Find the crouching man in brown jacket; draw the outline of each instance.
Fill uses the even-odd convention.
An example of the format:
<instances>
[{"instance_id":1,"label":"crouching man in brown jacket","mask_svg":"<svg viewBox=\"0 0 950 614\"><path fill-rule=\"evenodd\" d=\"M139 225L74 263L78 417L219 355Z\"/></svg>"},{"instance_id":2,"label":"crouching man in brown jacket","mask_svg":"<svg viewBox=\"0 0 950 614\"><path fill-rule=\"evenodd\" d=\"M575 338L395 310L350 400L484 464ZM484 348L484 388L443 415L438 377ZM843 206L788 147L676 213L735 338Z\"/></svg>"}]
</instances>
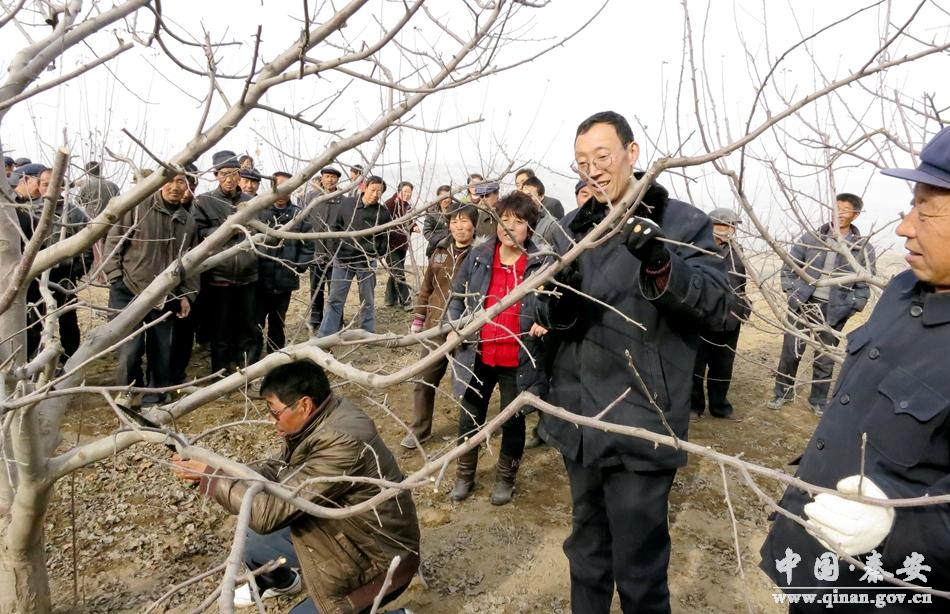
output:
<instances>
[{"instance_id":1,"label":"crouching man in brown jacket","mask_svg":"<svg viewBox=\"0 0 950 614\"><path fill-rule=\"evenodd\" d=\"M389 565L397 555L401 559L382 603L392 601L405 591L418 568L420 535L414 504L409 490L357 515L336 519L317 518L278 498L262 492L253 501L245 562L253 570L283 555L291 567L299 567L309 598L292 609L292 614L356 614L370 611L375 597L382 589ZM386 447L371 418L346 398L333 394L323 369L310 361L298 361L275 368L262 380L261 395L266 400L278 434L285 439L281 455L250 466L253 470L320 505L344 508L357 505L379 493L381 487L364 479L400 482L404 478L390 450ZM174 457L175 474L184 479L200 482L200 491L233 514L238 514L248 484L197 461L184 460ZM291 568L284 567L256 578L257 587L264 598L299 591L301 579ZM236 589L235 605L254 605L249 586ZM319 482L319 478L355 478ZM391 614L409 612L403 608Z\"/></svg>"}]
</instances>

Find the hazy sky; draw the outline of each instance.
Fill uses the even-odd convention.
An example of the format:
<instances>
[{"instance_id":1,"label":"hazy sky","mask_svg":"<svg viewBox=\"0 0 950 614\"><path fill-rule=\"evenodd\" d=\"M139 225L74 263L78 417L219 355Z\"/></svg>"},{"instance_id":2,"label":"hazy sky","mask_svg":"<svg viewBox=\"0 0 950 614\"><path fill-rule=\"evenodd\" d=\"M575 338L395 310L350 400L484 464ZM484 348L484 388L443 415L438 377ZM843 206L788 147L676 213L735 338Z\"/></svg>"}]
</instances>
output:
<instances>
[{"instance_id":1,"label":"hazy sky","mask_svg":"<svg viewBox=\"0 0 950 614\"><path fill-rule=\"evenodd\" d=\"M445 134L424 134L405 129L390 138L378 167L391 187L402 177L417 183L427 199L438 184L463 181L466 171L501 172L509 159L535 167L552 195L573 204L570 170L575 125L593 112L612 108L628 117L643 148L640 165L645 167L658 152L703 153L688 71L684 75L684 6L680 3L613 0L588 28L567 44L528 64L428 99L406 123L437 128L483 117L484 122ZM158 50L137 47L109 64L14 108L2 125L3 146L13 155L46 161L65 134L79 164L103 146L143 164L148 159L121 132L122 127L139 136L159 155L172 155L194 134L208 81L175 68ZM787 3L754 1L687 3L702 88L700 113L715 148L743 134L757 86L775 58L800 39L863 7L866 3L799 0ZM865 224L881 225L895 219L908 200L908 187L898 180L878 178L871 165L847 157L836 162L833 189L828 174L808 166L812 161L824 165L828 150L804 147L820 131L838 146L873 128L903 131L892 105L884 105L853 84L825 103L813 105L750 147L750 153L796 176L792 186L804 206L820 217L812 201L824 201L832 190L857 192L867 200ZM261 57L268 61L299 37L300 0L165 1L162 6L174 32L200 38L205 27L213 40L238 42L217 52L223 71L247 72L257 25L262 25ZM764 102L773 113L783 110L780 94L794 101L873 59L887 20L902 25L918 3L902 1L877 5L792 52L766 90ZM319 122L347 134L374 120L384 98L381 88L330 73L283 85L267 95L266 104L288 110L323 109L341 88L345 89ZM254 153L262 170L292 169L319 152L332 137L256 111L212 151L223 148ZM571 0L553 0L546 9L521 9L514 20L513 39L501 49L493 65L504 65L534 53L580 26L601 4ZM939 108L949 105L947 54L868 79L868 87L917 98L925 91L934 94ZM776 214L786 201L761 161L750 164L748 189L761 213L791 233L797 225ZM691 197L700 208L736 207L727 183L712 167L689 168ZM342 32L351 42L373 41L381 23L391 23L401 15L402 3L374 0ZM948 14L929 4L910 31L921 40L946 42ZM398 39L409 48L433 44L444 53L453 41L419 19L419 28L407 29ZM460 34L471 31L470 15L457 1L431 2L432 13L447 17ZM71 70L92 56L90 49L77 47L43 76L43 80ZM392 72L418 82L408 61L389 49L379 58ZM203 63L201 50L173 44L174 51L186 62ZM100 54L115 46L113 33L101 31L91 46ZM888 54L892 58L919 50L921 46L904 40ZM681 198L688 197L681 178L660 177ZM150 13L142 11L133 25L140 33L152 29ZM231 101L240 96L242 81L222 82ZM7 53L18 33L7 26L4 30ZM113 162L106 169L126 180L129 173ZM321 47L311 55L324 59L332 57L333 48ZM918 126L900 137L919 140L924 135ZM359 161L354 153L340 157L342 164ZM210 153L199 159L200 167L210 167ZM901 153L898 164L911 165L910 155ZM752 126L766 118L761 105ZM735 169L740 161L734 154L726 162ZM217 100L210 117L224 108ZM375 144L360 148L368 156Z\"/></svg>"}]
</instances>

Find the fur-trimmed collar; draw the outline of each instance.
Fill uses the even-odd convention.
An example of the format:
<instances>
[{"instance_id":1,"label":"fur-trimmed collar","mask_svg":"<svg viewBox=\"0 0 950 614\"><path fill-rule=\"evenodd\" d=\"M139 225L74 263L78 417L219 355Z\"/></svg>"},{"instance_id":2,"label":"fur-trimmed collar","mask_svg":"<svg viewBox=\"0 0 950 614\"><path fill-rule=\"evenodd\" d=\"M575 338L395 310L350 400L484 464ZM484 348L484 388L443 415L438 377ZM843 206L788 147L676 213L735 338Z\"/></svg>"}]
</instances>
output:
<instances>
[{"instance_id":1,"label":"fur-trimmed collar","mask_svg":"<svg viewBox=\"0 0 950 614\"><path fill-rule=\"evenodd\" d=\"M669 192L661 185L655 182L650 185L637 207L635 214L652 220L661 226L669 198ZM587 232L606 217L608 208L607 204L601 203L593 197L584 203L569 224L569 230L579 235ZM638 171L633 174L634 179L638 180L643 177L644 173Z\"/></svg>"}]
</instances>

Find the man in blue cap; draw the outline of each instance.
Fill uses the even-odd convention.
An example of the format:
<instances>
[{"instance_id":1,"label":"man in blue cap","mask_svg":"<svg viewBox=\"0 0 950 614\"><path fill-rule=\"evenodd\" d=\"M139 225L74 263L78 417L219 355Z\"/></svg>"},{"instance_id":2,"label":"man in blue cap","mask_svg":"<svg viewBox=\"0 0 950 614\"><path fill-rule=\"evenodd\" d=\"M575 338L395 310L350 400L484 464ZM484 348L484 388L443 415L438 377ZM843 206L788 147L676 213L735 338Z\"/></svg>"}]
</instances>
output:
<instances>
[{"instance_id":1,"label":"man in blue cap","mask_svg":"<svg viewBox=\"0 0 950 614\"><path fill-rule=\"evenodd\" d=\"M491 238L496 236L497 215L495 212L495 208L499 199L500 186L498 182L494 181L486 181L478 184L474 187L474 196L478 199L476 203L479 210L479 220L475 230L476 238L483 237Z\"/></svg>"},{"instance_id":2,"label":"man in blue cap","mask_svg":"<svg viewBox=\"0 0 950 614\"><path fill-rule=\"evenodd\" d=\"M10 178L12 174L14 169L15 163L14 159L8 156L4 156L5 177Z\"/></svg>"},{"instance_id":3,"label":"man in blue cap","mask_svg":"<svg viewBox=\"0 0 950 614\"><path fill-rule=\"evenodd\" d=\"M804 593L815 602L791 604L791 612L811 612L856 595L850 587L863 587L889 576L938 590L950 590L950 508L947 504L906 507L884 507L852 499L856 496L882 500L950 494L950 382L945 354L950 346L950 128L944 128L922 149L917 169L886 169L884 174L914 182L910 211L904 214L896 232L903 240L910 269L895 276L886 288L868 322L848 335L847 355L834 395L800 461L797 476L807 483L838 491L841 495L826 493L814 495L796 487L788 487L780 503L785 510L806 520L806 528L783 516L778 516L761 549L761 567L788 596ZM948 603L939 597L911 594L886 584L889 596L914 605L913 612L946 612ZM831 547L861 559L867 569L839 562ZM877 611L874 602L848 611Z\"/></svg>"},{"instance_id":4,"label":"man in blue cap","mask_svg":"<svg viewBox=\"0 0 950 614\"><path fill-rule=\"evenodd\" d=\"M58 330L63 352L60 356L61 364L72 355L80 345L80 331L75 304L75 290L81 278L90 271L93 263L93 249L89 247L72 256L66 258L50 269L49 279L52 287L52 296L57 308ZM24 234L31 238L33 229L40 218L43 207L43 198L47 193L52 177L52 170L41 164L30 163L15 170L21 177L15 190L17 201L30 205L21 221L21 227L25 219L30 231ZM66 201L61 192L57 194L53 212L53 225L42 245L45 249L58 241L64 228L66 238L88 225L89 218L81 209ZM42 328L40 321L48 311L49 307L41 295L38 281L33 279L27 289L28 312L27 347L28 355L35 355L40 345Z\"/></svg>"}]
</instances>

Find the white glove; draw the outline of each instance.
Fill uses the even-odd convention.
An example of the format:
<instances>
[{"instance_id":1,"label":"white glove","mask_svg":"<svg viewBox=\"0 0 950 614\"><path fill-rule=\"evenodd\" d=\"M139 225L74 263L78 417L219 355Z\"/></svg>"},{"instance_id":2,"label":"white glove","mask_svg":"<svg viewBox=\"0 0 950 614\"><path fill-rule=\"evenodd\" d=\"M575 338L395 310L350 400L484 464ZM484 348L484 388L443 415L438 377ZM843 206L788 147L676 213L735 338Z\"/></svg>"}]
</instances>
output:
<instances>
[{"instance_id":1,"label":"white glove","mask_svg":"<svg viewBox=\"0 0 950 614\"><path fill-rule=\"evenodd\" d=\"M410 331L413 335L414 334L421 332L423 328L423 324L418 324L414 322L414 323L411 324Z\"/></svg>"},{"instance_id":2,"label":"white glove","mask_svg":"<svg viewBox=\"0 0 950 614\"><path fill-rule=\"evenodd\" d=\"M804 506L807 524L819 530L839 547L841 551L853 556L869 552L881 543L891 530L894 521L895 513L893 508L881 507L845 499L832 494L822 493L816 496L814 501ZM852 475L839 481L836 487L839 492L851 495L859 495L859 482L862 496L884 500L889 499L882 490L865 476L862 481L860 475ZM821 538L817 538L823 545L831 549L828 543Z\"/></svg>"}]
</instances>

